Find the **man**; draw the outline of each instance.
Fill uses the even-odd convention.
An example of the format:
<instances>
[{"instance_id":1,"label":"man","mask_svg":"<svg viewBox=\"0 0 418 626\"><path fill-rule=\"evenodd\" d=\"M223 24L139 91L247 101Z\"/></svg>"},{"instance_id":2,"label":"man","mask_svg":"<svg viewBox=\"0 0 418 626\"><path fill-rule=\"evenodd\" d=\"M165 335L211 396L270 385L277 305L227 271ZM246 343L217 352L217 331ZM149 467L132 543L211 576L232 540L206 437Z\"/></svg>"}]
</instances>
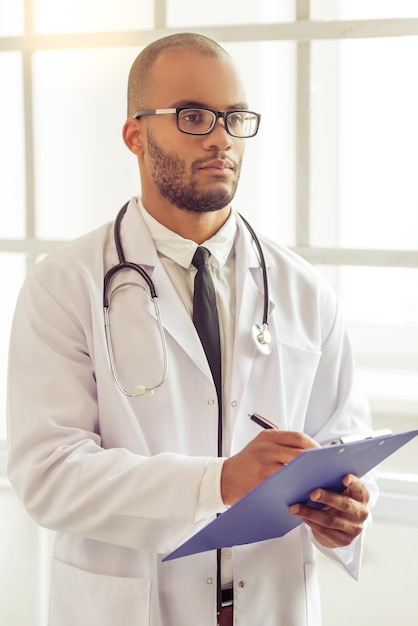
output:
<instances>
[{"instance_id":1,"label":"man","mask_svg":"<svg viewBox=\"0 0 418 626\"><path fill-rule=\"evenodd\" d=\"M257 132L259 116L249 111L245 93L230 56L216 43L200 35L180 34L154 42L136 58L129 76L128 117L123 130L125 144L138 158L142 195L132 199L120 220L61 248L39 264L24 286L17 307L11 340L9 390L10 478L29 512L40 524L57 531L52 566L50 626L212 626L222 624L277 626L318 626L320 622L314 544L357 577L364 525L368 516L369 489L356 476L346 476L344 495L316 489L310 497L326 505L323 510L296 503L290 510L305 522L282 538L224 550L220 558L214 551L162 563L164 555L304 450L333 437L369 429L369 411L355 384L352 354L336 298L326 284L308 264L284 248L263 240L270 290L271 355L256 350L250 326L263 312L263 283L260 263L247 228L230 206L237 187L246 138ZM216 293L222 356L221 382L216 385L215 369L208 361L193 320L194 254L202 243L210 252L209 266ZM150 302L147 282L133 263L145 270L158 291L163 335ZM247 418L253 410L275 421L278 429L262 431ZM110 319L106 337L102 306L103 281L106 274L105 303ZM128 264L114 274L112 269L125 260ZM164 376L166 350L169 376Z\"/></svg>"}]
</instances>

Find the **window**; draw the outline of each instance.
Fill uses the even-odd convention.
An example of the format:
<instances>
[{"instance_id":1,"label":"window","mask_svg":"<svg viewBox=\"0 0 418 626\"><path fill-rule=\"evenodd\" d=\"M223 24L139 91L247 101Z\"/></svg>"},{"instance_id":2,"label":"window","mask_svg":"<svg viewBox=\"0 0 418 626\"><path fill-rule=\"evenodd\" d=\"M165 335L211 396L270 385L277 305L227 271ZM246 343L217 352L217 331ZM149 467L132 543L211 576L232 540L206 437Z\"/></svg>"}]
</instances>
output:
<instances>
[{"instance_id":1,"label":"window","mask_svg":"<svg viewBox=\"0 0 418 626\"><path fill-rule=\"evenodd\" d=\"M418 185L414 174L415 148L418 137L418 124L415 113L418 103L418 89L412 77L418 48L418 37L382 37L339 41L313 41L311 47L310 167L309 244L308 255L313 253L320 264L329 256L330 266L322 267L340 295L355 348L361 381L372 405L375 428L389 427L396 431L416 427L418 423L418 389L416 383L418 367L418 292L414 287L417 280ZM381 465L381 470L415 473L418 442L414 442Z\"/></svg>"},{"instance_id":2,"label":"window","mask_svg":"<svg viewBox=\"0 0 418 626\"><path fill-rule=\"evenodd\" d=\"M5 439L5 384L8 337L14 305L25 274L39 258L66 238L73 238L112 218L126 199L140 191L136 163L121 141L121 130L125 117L126 80L131 62L140 49L156 37L182 29L199 31L220 41L235 58L245 79L251 108L262 113L260 134L248 143L240 190L234 203L260 231L291 246L319 268L331 282L341 298L354 343L361 381L371 402L375 428L389 427L396 431L418 427L418 185L415 171L418 140L418 92L415 63L418 53L418 6L409 0L298 0L244 2L237 0L189 3L184 0L74 0L71 4L55 0L0 0L0 81L7 86L0 100L0 164L3 175L0 191L0 269L3 280L0 343L0 441ZM381 465L382 488L397 494L397 520L411 519L407 506L408 497L418 497L417 439Z\"/></svg>"}]
</instances>

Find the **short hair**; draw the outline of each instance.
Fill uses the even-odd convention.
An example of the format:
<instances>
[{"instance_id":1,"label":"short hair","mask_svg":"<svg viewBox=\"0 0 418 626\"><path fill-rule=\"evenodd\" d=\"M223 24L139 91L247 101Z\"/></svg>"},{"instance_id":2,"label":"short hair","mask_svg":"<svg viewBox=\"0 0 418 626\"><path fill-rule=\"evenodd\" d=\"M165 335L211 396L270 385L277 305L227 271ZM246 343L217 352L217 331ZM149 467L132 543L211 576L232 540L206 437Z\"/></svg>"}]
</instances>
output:
<instances>
[{"instance_id":1,"label":"short hair","mask_svg":"<svg viewBox=\"0 0 418 626\"><path fill-rule=\"evenodd\" d=\"M162 53L172 50L192 50L204 56L216 57L220 58L225 57L230 58L230 56L223 47L213 40L205 36L194 33L178 33L156 40L143 49L141 53L137 56L130 70L128 82L128 116L132 116L138 109L144 109L149 108L149 97L151 89L152 79L152 69L155 62Z\"/></svg>"}]
</instances>

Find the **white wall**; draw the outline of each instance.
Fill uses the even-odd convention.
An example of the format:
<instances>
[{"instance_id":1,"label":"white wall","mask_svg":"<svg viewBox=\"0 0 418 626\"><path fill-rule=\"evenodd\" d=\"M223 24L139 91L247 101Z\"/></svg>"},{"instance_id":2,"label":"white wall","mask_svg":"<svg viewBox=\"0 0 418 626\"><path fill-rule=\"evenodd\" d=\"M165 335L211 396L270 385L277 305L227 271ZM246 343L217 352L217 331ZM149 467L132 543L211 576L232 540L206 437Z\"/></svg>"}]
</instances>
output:
<instances>
[{"instance_id":1,"label":"white wall","mask_svg":"<svg viewBox=\"0 0 418 626\"><path fill-rule=\"evenodd\" d=\"M401 526L376 522L369 531L366 542L361 576L358 582L348 577L344 572L321 556L320 578L322 592L323 626L414 626L418 625L418 596L416 559L418 554L418 528L410 526Z\"/></svg>"}]
</instances>

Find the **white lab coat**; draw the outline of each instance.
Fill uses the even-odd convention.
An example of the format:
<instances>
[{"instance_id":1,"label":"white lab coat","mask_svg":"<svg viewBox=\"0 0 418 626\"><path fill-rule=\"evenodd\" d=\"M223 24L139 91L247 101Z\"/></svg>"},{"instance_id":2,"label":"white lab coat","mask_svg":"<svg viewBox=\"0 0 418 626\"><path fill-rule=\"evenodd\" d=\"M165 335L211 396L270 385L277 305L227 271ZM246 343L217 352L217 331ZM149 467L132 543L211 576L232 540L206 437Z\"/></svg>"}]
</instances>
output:
<instances>
[{"instance_id":1,"label":"white lab coat","mask_svg":"<svg viewBox=\"0 0 418 626\"><path fill-rule=\"evenodd\" d=\"M30 515L42 525L57 531L52 566L50 626L214 626L216 609L216 556L213 551L162 564L162 557L209 520L195 520L200 484L208 458L217 455L217 411L216 394L207 361L192 322L165 271L133 200L122 223L122 239L126 258L144 266L157 287L168 349L169 371L167 382L152 395L129 399L119 392L112 377L105 340L102 301L104 272L118 262L110 224L53 253L33 270L20 295L12 331L9 372L9 476ZM352 356L337 301L325 282L309 265L286 249L263 241L269 272L271 308L270 328L274 344L270 357L256 352L250 330L263 311L262 279L257 258L246 229L240 226L236 249L236 330L232 380L232 455L238 451L260 431L246 416L254 410L275 421L281 429L302 430L320 441L369 427L368 409L355 384ZM233 548L236 626L319 626L320 618L314 549L307 528L300 526L283 538ZM156 382L162 373L161 342L147 287L121 289L112 301L112 332L118 372L128 387ZM323 550L357 577L362 538L343 550ZM115 282L140 281L134 273L126 271Z\"/></svg>"}]
</instances>

